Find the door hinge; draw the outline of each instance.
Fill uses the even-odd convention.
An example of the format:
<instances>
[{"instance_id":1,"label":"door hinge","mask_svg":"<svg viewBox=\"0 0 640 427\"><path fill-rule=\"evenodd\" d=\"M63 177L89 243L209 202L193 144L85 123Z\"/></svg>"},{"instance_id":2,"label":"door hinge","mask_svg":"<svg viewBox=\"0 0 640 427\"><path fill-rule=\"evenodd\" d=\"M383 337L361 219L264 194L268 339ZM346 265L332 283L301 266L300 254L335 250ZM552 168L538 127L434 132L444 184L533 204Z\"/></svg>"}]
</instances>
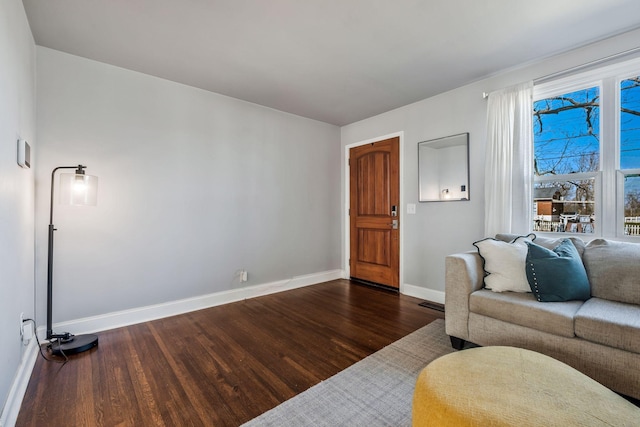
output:
<instances>
[{"instance_id":1,"label":"door hinge","mask_svg":"<svg viewBox=\"0 0 640 427\"><path fill-rule=\"evenodd\" d=\"M350 209L348 209L348 216L350 216Z\"/></svg>"}]
</instances>

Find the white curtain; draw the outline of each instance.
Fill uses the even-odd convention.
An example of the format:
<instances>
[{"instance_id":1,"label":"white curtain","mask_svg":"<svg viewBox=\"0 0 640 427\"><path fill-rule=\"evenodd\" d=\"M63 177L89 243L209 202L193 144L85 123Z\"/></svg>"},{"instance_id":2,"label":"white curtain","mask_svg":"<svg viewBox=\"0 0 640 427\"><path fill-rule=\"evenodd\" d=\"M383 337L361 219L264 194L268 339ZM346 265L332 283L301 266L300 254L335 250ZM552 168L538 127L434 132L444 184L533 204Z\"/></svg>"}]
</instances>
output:
<instances>
[{"instance_id":1,"label":"white curtain","mask_svg":"<svg viewBox=\"0 0 640 427\"><path fill-rule=\"evenodd\" d=\"M490 93L488 100L487 125L487 143L485 169L485 236L493 236L497 233L527 234L532 228L532 184L533 154L532 131L532 99L533 83L529 82Z\"/></svg>"}]
</instances>

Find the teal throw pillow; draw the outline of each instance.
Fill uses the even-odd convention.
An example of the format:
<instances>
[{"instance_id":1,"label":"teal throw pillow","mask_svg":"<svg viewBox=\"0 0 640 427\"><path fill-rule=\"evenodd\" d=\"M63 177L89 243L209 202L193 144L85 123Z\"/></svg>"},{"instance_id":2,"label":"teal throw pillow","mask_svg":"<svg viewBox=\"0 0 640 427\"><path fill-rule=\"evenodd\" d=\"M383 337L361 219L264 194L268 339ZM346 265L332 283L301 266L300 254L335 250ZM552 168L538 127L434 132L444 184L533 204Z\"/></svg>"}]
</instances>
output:
<instances>
[{"instance_id":1,"label":"teal throw pillow","mask_svg":"<svg viewBox=\"0 0 640 427\"><path fill-rule=\"evenodd\" d=\"M573 243L565 238L557 247L551 250L527 241L528 249L525 266L528 283L537 300L543 302L557 302L575 300L586 300L590 298L590 286L584 265L578 252Z\"/></svg>"}]
</instances>

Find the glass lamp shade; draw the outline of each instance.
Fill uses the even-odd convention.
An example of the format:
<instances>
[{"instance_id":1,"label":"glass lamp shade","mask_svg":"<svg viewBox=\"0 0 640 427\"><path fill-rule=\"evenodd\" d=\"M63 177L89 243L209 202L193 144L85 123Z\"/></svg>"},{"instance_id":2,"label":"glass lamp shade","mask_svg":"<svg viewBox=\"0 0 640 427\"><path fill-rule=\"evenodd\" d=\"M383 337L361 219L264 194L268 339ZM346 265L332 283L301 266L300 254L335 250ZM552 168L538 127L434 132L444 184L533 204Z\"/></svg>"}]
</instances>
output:
<instances>
[{"instance_id":1,"label":"glass lamp shade","mask_svg":"<svg viewBox=\"0 0 640 427\"><path fill-rule=\"evenodd\" d=\"M69 173L60 174L60 185L59 200L61 204L68 205L74 205L95 206L97 203L97 194L98 178L92 175Z\"/></svg>"}]
</instances>

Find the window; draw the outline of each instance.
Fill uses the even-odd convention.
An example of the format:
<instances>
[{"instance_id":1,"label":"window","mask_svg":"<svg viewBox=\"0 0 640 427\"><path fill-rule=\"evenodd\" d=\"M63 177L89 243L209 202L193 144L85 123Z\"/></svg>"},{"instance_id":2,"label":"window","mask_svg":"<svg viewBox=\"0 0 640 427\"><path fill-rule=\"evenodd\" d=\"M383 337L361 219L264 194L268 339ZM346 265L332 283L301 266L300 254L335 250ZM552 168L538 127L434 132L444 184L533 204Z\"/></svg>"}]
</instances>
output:
<instances>
[{"instance_id":1,"label":"window","mask_svg":"<svg viewBox=\"0 0 640 427\"><path fill-rule=\"evenodd\" d=\"M624 235L640 236L640 106L640 76L636 76L622 80L620 84L620 168L623 175L624 231Z\"/></svg>"},{"instance_id":2,"label":"window","mask_svg":"<svg viewBox=\"0 0 640 427\"><path fill-rule=\"evenodd\" d=\"M595 178L599 170L600 142L600 86L595 86L534 101L533 141L534 145L534 231L566 232L565 231L594 233L595 211Z\"/></svg>"},{"instance_id":3,"label":"window","mask_svg":"<svg viewBox=\"0 0 640 427\"><path fill-rule=\"evenodd\" d=\"M615 65L557 81L535 86L533 105L533 174L533 230L557 233L583 233L602 236L640 236L640 61L632 61L619 65Z\"/></svg>"}]
</instances>

